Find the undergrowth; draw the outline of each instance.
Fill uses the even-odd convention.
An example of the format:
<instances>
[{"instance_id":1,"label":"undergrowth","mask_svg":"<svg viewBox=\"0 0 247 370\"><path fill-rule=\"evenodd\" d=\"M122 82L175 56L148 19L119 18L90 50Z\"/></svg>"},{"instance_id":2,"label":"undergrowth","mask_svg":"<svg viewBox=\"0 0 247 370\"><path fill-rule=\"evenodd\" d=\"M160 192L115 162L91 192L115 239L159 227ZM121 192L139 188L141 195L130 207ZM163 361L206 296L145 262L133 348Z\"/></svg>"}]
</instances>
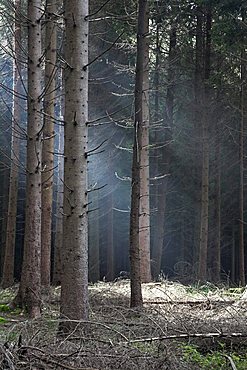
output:
<instances>
[{"instance_id":1,"label":"undergrowth","mask_svg":"<svg viewBox=\"0 0 247 370\"><path fill-rule=\"evenodd\" d=\"M193 365L197 365L199 370L226 370L231 368L231 359L234 364L238 370L247 370L247 354L228 353L224 350L224 346L222 344L222 351L211 351L204 354L200 352L197 346L188 344L181 346L182 351L184 360L189 364Z\"/></svg>"}]
</instances>

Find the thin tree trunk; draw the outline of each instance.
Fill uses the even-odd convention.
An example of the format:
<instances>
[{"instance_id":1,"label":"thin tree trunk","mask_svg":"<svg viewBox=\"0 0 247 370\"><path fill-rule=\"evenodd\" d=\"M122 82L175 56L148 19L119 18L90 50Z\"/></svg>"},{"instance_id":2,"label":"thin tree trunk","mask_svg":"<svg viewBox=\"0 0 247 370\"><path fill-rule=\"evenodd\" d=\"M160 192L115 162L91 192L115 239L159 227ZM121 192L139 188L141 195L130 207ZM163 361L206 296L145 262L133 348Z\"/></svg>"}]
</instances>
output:
<instances>
[{"instance_id":1,"label":"thin tree trunk","mask_svg":"<svg viewBox=\"0 0 247 370\"><path fill-rule=\"evenodd\" d=\"M88 135L87 131L88 111L88 17L88 1L84 0L65 0L65 59L67 66L64 78L65 84L65 107L64 178L64 197L63 252L63 271L61 285L61 305L60 310L62 318L66 319L81 320L88 318L88 217L87 210L88 206L87 193L87 145ZM76 323L62 321L60 324L60 330L64 332L74 329L77 325Z\"/></svg>"},{"instance_id":2,"label":"thin tree trunk","mask_svg":"<svg viewBox=\"0 0 247 370\"><path fill-rule=\"evenodd\" d=\"M45 66L45 85L44 108L43 150L42 151L42 220L41 243L41 282L43 286L47 288L50 286L51 264L51 246L52 212L53 190L54 157L54 123L55 107L56 69L56 46L57 36L56 25L54 21L54 17L57 12L57 6L55 1L51 0L46 0L46 20L45 49L46 53Z\"/></svg>"},{"instance_id":3,"label":"thin tree trunk","mask_svg":"<svg viewBox=\"0 0 247 370\"><path fill-rule=\"evenodd\" d=\"M106 279L109 281L113 281L114 277L114 239L113 218L113 195L111 191L108 196L108 207L107 222L108 226L107 235L107 266Z\"/></svg>"},{"instance_id":4,"label":"thin tree trunk","mask_svg":"<svg viewBox=\"0 0 247 370\"><path fill-rule=\"evenodd\" d=\"M244 257L245 259L244 248L244 136L245 116L246 112L245 107L246 102L245 100L245 96L246 80L245 82L246 74L245 57L246 53L242 52L241 57L241 115L239 133L239 179L240 177L239 184L239 282L241 286L245 286L245 264Z\"/></svg>"},{"instance_id":5,"label":"thin tree trunk","mask_svg":"<svg viewBox=\"0 0 247 370\"><path fill-rule=\"evenodd\" d=\"M99 239L99 196L97 191L93 191L89 197L90 206L92 210L89 214L89 281L94 283L100 280L100 262Z\"/></svg>"},{"instance_id":6,"label":"thin tree trunk","mask_svg":"<svg viewBox=\"0 0 247 370\"><path fill-rule=\"evenodd\" d=\"M221 261L221 145L219 121L215 124L217 125L216 130L216 140L215 144L216 148L215 157L216 170L215 193L215 232L214 243L215 247L214 249L212 270L213 274L213 279L216 283L220 281Z\"/></svg>"},{"instance_id":7,"label":"thin tree trunk","mask_svg":"<svg viewBox=\"0 0 247 370\"><path fill-rule=\"evenodd\" d=\"M28 109L27 132L27 172L26 195L25 235L24 240L24 253L21 280L18 294L13 302L26 308L31 318L40 317L41 297L40 255L41 251L41 140L42 126L41 105L41 63L42 58L41 45L41 29L42 7L40 0L30 0L28 3Z\"/></svg>"},{"instance_id":8,"label":"thin tree trunk","mask_svg":"<svg viewBox=\"0 0 247 370\"><path fill-rule=\"evenodd\" d=\"M235 234L235 229L234 220L233 222L232 231L232 235L231 252L231 281L232 283L236 283L236 251Z\"/></svg>"},{"instance_id":9,"label":"thin tree trunk","mask_svg":"<svg viewBox=\"0 0 247 370\"><path fill-rule=\"evenodd\" d=\"M149 28L148 5L144 16L143 49L142 51L144 60L143 73L143 82L142 105L142 124L140 146L140 201L139 224L139 238L141 270L141 282L151 282L150 249L150 217L149 174L149 49L148 36Z\"/></svg>"},{"instance_id":10,"label":"thin tree trunk","mask_svg":"<svg viewBox=\"0 0 247 370\"><path fill-rule=\"evenodd\" d=\"M147 0L139 0L137 35L136 73L135 88L135 112L133 149L132 170L132 182L131 201L130 224L130 261L131 283L131 307L142 307L143 303L141 286L140 253L139 222L140 198L140 172L141 160L140 156L141 144L142 143L141 138L143 125L143 121L145 117L143 114L144 84L145 54L144 53L145 49L146 25L146 20L148 8Z\"/></svg>"},{"instance_id":11,"label":"thin tree trunk","mask_svg":"<svg viewBox=\"0 0 247 370\"><path fill-rule=\"evenodd\" d=\"M211 42L211 26L212 22L211 9L208 7L206 10L206 30L205 63L205 73L204 80L203 97L202 138L202 168L201 209L200 241L199 257L198 276L199 280L204 281L207 277L207 266L208 244L208 228L209 206L209 139L208 135L209 115L209 106L210 102L209 95L209 86L208 86L210 74L210 64Z\"/></svg>"},{"instance_id":12,"label":"thin tree trunk","mask_svg":"<svg viewBox=\"0 0 247 370\"><path fill-rule=\"evenodd\" d=\"M14 269L15 251L16 229L17 202L18 192L18 187L19 167L17 162L19 157L20 146L19 127L21 120L21 104L20 97L22 90L21 78L22 66L20 59L21 55L21 27L20 23L21 9L21 0L16 0L15 3L14 36L14 50L15 56L13 68L13 87L14 95L13 100L12 123L12 132L11 155L11 164L10 175L9 192L8 211L7 220L6 241L3 270L2 285L3 289L14 284Z\"/></svg>"},{"instance_id":13,"label":"thin tree trunk","mask_svg":"<svg viewBox=\"0 0 247 370\"><path fill-rule=\"evenodd\" d=\"M196 36L195 59L195 68L194 91L194 120L195 118L194 127L195 132L194 143L194 166L193 170L194 180L195 203L194 212L194 233L193 240L194 238L193 249L193 263L196 264L198 260L199 256L200 234L200 224L201 202L201 198L200 194L201 190L201 179L202 157L202 153L201 149L202 143L202 132L201 115L202 107L203 71L203 15L201 6L197 6L196 13L197 22L196 25Z\"/></svg>"},{"instance_id":14,"label":"thin tree trunk","mask_svg":"<svg viewBox=\"0 0 247 370\"><path fill-rule=\"evenodd\" d=\"M3 178L2 185L2 192L1 207L2 205L1 214L2 221L1 224L1 247L2 245L1 252L1 264L0 268L1 272L1 277L2 275L5 256L5 249L7 234L7 225L8 205L9 184L9 179L10 175L9 170L9 164L4 165L1 174L2 180Z\"/></svg>"},{"instance_id":15,"label":"thin tree trunk","mask_svg":"<svg viewBox=\"0 0 247 370\"><path fill-rule=\"evenodd\" d=\"M62 263L63 241L63 182L63 178L64 178L63 174L64 160L63 155L60 155L58 161L58 175L57 186L56 209L56 226L55 237L54 256L53 279L52 281L53 285L61 285ZM61 124L59 127L58 149L58 153L64 153L64 132L63 127ZM61 119L64 115L60 115Z\"/></svg>"}]
</instances>

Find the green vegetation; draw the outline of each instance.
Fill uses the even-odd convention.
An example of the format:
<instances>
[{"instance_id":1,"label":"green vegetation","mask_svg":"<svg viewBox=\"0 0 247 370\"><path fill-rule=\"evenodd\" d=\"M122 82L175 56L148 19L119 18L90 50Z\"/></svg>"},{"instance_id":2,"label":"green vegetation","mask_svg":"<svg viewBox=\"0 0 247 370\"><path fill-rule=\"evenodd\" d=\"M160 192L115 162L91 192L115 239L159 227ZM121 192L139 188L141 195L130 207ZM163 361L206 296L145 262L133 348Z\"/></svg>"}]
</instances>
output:
<instances>
[{"instance_id":1,"label":"green vegetation","mask_svg":"<svg viewBox=\"0 0 247 370\"><path fill-rule=\"evenodd\" d=\"M243 354L232 353L228 353L223 349L220 351L212 351L208 353L202 354L199 350L197 346L193 345L182 345L183 356L184 360L189 364L194 365L198 365L198 369L203 370L225 370L230 369L230 362L229 358L231 358L238 370L247 370L247 353ZM224 345L221 346L224 348Z\"/></svg>"},{"instance_id":2,"label":"green vegetation","mask_svg":"<svg viewBox=\"0 0 247 370\"><path fill-rule=\"evenodd\" d=\"M9 312L10 311L10 307L6 304L0 304L0 312Z\"/></svg>"}]
</instances>

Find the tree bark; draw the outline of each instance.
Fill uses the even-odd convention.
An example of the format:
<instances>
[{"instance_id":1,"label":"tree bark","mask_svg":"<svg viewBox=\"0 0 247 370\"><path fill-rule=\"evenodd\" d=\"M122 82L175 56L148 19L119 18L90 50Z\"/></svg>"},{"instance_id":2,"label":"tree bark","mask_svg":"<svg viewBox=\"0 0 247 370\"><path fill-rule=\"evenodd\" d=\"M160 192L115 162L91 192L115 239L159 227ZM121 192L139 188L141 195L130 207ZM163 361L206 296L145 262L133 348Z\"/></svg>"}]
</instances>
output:
<instances>
[{"instance_id":1,"label":"tree bark","mask_svg":"<svg viewBox=\"0 0 247 370\"><path fill-rule=\"evenodd\" d=\"M87 148L88 94L88 19L86 18L88 14L88 1L84 0L66 0L64 5L65 7L65 59L67 66L64 77L65 85L65 123L64 128L65 132L64 151L64 207L63 211L64 215L63 234L63 262L62 267L63 271L61 285L61 306L60 310L62 318L68 320L86 320L88 317L88 217L87 210L88 206L87 193ZM60 330L64 332L74 329L78 324L74 322L62 321L60 324Z\"/></svg>"},{"instance_id":2,"label":"tree bark","mask_svg":"<svg viewBox=\"0 0 247 370\"><path fill-rule=\"evenodd\" d=\"M203 106L202 129L202 167L201 210L200 240L199 255L198 277L200 281L205 281L207 277L207 266L208 244L208 228L209 206L209 140L208 133L210 101L209 95L210 97L208 82L209 84L210 70L210 64L211 42L211 29L212 19L211 10L208 6L206 9L206 35L205 44L205 67L203 93Z\"/></svg>"},{"instance_id":3,"label":"tree bark","mask_svg":"<svg viewBox=\"0 0 247 370\"><path fill-rule=\"evenodd\" d=\"M41 104L41 62L42 58L41 43L41 29L42 7L40 0L30 0L28 3L28 99L27 140L27 172L26 195L25 235L24 240L24 253L20 287L16 298L13 302L26 308L30 317L35 318L41 316L41 288L40 265L41 241L41 141L42 127Z\"/></svg>"},{"instance_id":4,"label":"tree bark","mask_svg":"<svg viewBox=\"0 0 247 370\"><path fill-rule=\"evenodd\" d=\"M139 224L139 236L141 271L141 282L151 282L150 249L150 201L149 188L150 190L149 181L149 45L148 40L149 26L148 5L146 5L146 10L144 14L143 25L143 50L141 51L143 54L143 76L142 99L142 124L140 142L140 201Z\"/></svg>"},{"instance_id":5,"label":"tree bark","mask_svg":"<svg viewBox=\"0 0 247 370\"><path fill-rule=\"evenodd\" d=\"M16 0L15 3L14 36L14 50L13 79L13 88L14 94L13 98L12 119L12 131L11 154L11 163L10 174L9 191L8 210L7 221L6 240L3 269L2 286L4 288L10 287L14 282L14 269L15 251L16 229L17 202L18 192L18 188L19 166L18 162L20 147L19 127L21 120L21 103L20 96L22 92L21 73L22 73L21 54L21 22L20 18L21 14L21 0Z\"/></svg>"},{"instance_id":6,"label":"tree bark","mask_svg":"<svg viewBox=\"0 0 247 370\"><path fill-rule=\"evenodd\" d=\"M54 15L57 11L57 4L52 0L46 0L46 19L45 50L46 54L45 61L45 84L44 107L43 149L42 150L42 213L41 248L41 282L43 286L47 288L50 286L51 264L51 240L52 218L53 185L54 161L54 137L55 133L54 128L54 124L56 89L56 46L57 38L56 25L54 21Z\"/></svg>"},{"instance_id":7,"label":"tree bark","mask_svg":"<svg viewBox=\"0 0 247 370\"><path fill-rule=\"evenodd\" d=\"M201 6L197 6L196 13L196 36L195 59L195 68L194 91L194 120L195 118L194 127L195 132L194 145L194 162L193 171L195 190L194 222L193 249L193 262L195 265L198 261L199 256L200 236L200 225L201 203L201 179L202 157L202 152L201 148L202 144L202 133L201 114L203 103L202 99L203 81L203 14Z\"/></svg>"},{"instance_id":8,"label":"tree bark","mask_svg":"<svg viewBox=\"0 0 247 370\"><path fill-rule=\"evenodd\" d=\"M246 53L243 51L241 54L241 111L241 115L239 131L239 254L238 258L239 264L239 284L244 287L245 283L245 264L244 257L245 259L244 246L244 131L246 116L246 110L245 106L246 102L245 100L246 78L246 68L245 61Z\"/></svg>"},{"instance_id":9,"label":"tree bark","mask_svg":"<svg viewBox=\"0 0 247 370\"><path fill-rule=\"evenodd\" d=\"M147 0L139 0L137 36L136 72L135 87L135 114L134 129L133 148L132 171L131 211L130 212L130 261L131 283L131 307L142 307L143 303L141 286L140 251L139 219L140 205L140 180L141 154L143 121L145 117L143 110L144 88L145 50L146 24L146 20L148 8Z\"/></svg>"}]
</instances>

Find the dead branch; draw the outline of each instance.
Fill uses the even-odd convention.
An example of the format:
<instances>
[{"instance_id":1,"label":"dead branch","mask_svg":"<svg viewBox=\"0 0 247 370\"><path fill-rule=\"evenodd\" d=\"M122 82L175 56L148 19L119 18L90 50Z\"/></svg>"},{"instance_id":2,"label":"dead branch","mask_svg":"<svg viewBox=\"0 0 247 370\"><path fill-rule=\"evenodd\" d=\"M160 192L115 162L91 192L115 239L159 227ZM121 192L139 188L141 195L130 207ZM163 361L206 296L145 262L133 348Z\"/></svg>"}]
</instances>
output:
<instances>
[{"instance_id":1,"label":"dead branch","mask_svg":"<svg viewBox=\"0 0 247 370\"><path fill-rule=\"evenodd\" d=\"M150 342L166 340L181 339L202 338L247 338L247 333L243 333L239 332L233 333L213 332L215 333L186 333L170 335L166 335L157 337L150 337L131 340L130 340L126 342L121 342L118 344L126 344L137 343Z\"/></svg>"}]
</instances>

